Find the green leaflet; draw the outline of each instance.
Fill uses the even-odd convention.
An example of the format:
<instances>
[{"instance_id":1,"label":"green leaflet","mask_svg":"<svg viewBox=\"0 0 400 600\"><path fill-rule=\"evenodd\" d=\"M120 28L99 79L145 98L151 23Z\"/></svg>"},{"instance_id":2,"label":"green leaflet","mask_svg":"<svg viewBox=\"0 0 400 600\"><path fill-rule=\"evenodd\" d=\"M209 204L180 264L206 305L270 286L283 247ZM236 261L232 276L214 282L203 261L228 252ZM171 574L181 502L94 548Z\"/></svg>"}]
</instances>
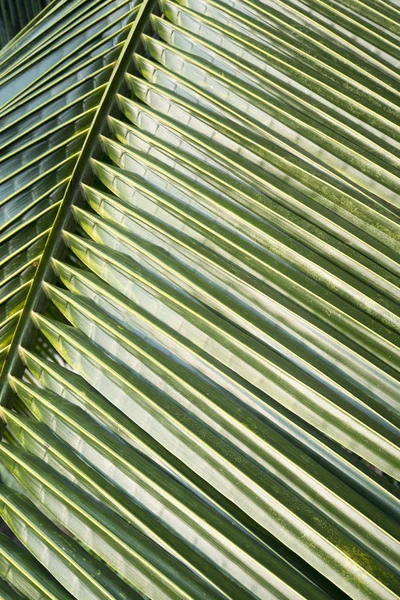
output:
<instances>
[{"instance_id":1,"label":"green leaflet","mask_svg":"<svg viewBox=\"0 0 400 600\"><path fill-rule=\"evenodd\" d=\"M29 501L25 497L2 485L0 490L1 506L1 514L3 519L27 548L60 583L67 590L71 592L73 597L98 599L123 598L134 597L133 592L116 579L106 567L81 548L70 536L57 528ZM62 592L67 599L67 594Z\"/></svg>"},{"instance_id":2,"label":"green leaflet","mask_svg":"<svg viewBox=\"0 0 400 600\"><path fill-rule=\"evenodd\" d=\"M4 581L0 579L0 593L3 600L23 600L24 597L19 594L13 589Z\"/></svg>"},{"instance_id":3,"label":"green leaflet","mask_svg":"<svg viewBox=\"0 0 400 600\"><path fill-rule=\"evenodd\" d=\"M30 428L36 439L40 435L49 442L51 456L42 456L46 461L57 466L64 473L81 485L83 476L89 482L91 492L140 530L156 538L158 543L206 576L227 593L248 594L250 589L259 595L285 587L285 583L276 578L274 573L266 570L265 565L274 570L279 567L270 552L241 528L228 521L221 511L212 510L207 501L201 501L165 472L157 467L143 455L120 441L87 417L81 410L72 410L57 396L49 394L41 398L32 396L25 387L15 382L20 396L43 422L54 423L54 409L59 415L57 433L75 447L78 440L85 439L85 446L80 441L81 453L85 459L102 471L113 472L112 479L118 487L112 487L107 480L94 470L90 470L76 455L47 431L27 422L10 420L11 414L6 416L8 424L20 442L33 453L43 455L38 442L35 447L31 445L32 436L25 436L23 432ZM228 582L231 577L245 586L246 593ZM293 570L294 586L306 586ZM229 560L233 568L224 576L224 563ZM191 543L196 540L196 554L191 548ZM213 569L212 562L219 566L218 570ZM211 565L204 557L213 558ZM295 594L286 587L286 594ZM310 585L307 592L312 595L313 591ZM131 501L136 495L138 502Z\"/></svg>"},{"instance_id":4,"label":"green leaflet","mask_svg":"<svg viewBox=\"0 0 400 600\"><path fill-rule=\"evenodd\" d=\"M0 5L0 22L1 26L0 41L0 48L4 46L18 34L21 29L25 29L32 27L32 21L39 11L41 11L49 4L50 0L37 0L34 2L28 2L25 0L19 0L16 2L9 0L1 0Z\"/></svg>"},{"instance_id":5,"label":"green leaflet","mask_svg":"<svg viewBox=\"0 0 400 600\"><path fill-rule=\"evenodd\" d=\"M131 0L117 0L102 2L92 0L79 6L75 1L67 8L64 2L47 9L52 17L43 15L42 35L34 35L35 27L0 53L0 142L2 150L0 164L0 330L1 368L20 313L35 273L35 269L85 139L130 27L138 9Z\"/></svg>"},{"instance_id":6,"label":"green leaflet","mask_svg":"<svg viewBox=\"0 0 400 600\"><path fill-rule=\"evenodd\" d=\"M19 591L27 597L33 600L45 598L54 600L59 599L66 600L72 597L53 579L48 574L32 556L29 552L19 546L7 536L3 534L0 537L0 563L1 575L14 589ZM9 590L10 598L14 597ZM6 595L1 597L9 598ZM3 589L0 594L4 594Z\"/></svg>"},{"instance_id":7,"label":"green leaflet","mask_svg":"<svg viewBox=\"0 0 400 600\"><path fill-rule=\"evenodd\" d=\"M0 400L5 432L1 445L0 513L27 549L16 557L13 570L0 572L6 586L17 575L24 596L24 577L35 556L46 576L45 591L58 584L72 598L149 598L157 600L185 598L338 598L395 599L399 594L399 422L400 321L399 304L399 175L398 8L392 1L346 0L164 0L136 5L128 0L89 0L54 3L0 52L0 79L4 100L0 108L0 139L4 149L0 163Z\"/></svg>"}]
</instances>

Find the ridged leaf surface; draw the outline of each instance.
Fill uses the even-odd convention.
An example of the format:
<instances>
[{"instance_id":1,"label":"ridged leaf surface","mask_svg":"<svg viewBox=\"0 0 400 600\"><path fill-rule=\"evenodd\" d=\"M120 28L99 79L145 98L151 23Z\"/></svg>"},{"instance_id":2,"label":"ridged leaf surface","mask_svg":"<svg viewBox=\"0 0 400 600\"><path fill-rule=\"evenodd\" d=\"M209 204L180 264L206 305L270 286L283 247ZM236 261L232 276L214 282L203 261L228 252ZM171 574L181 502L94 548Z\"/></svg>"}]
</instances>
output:
<instances>
[{"instance_id":1,"label":"ridged leaf surface","mask_svg":"<svg viewBox=\"0 0 400 600\"><path fill-rule=\"evenodd\" d=\"M350 0L162 0L159 11L150 1L134 9L128 2L72 3L42 50L22 36L13 58L5 53L4 83L26 84L37 61L42 74L3 106L10 151L4 162L6 201L5 221L16 237L9 236L4 272L8 273L3 373L0 392L5 433L1 445L0 513L26 548L8 568L16 549L4 542L0 576L26 598L27 572L50 599L59 585L67 598L233 599L302 598L396 599L399 594L399 354L399 132L398 7L392 2ZM113 60L86 72L74 53L70 65L52 67L81 89L73 98L96 97L89 110L74 113L66 92L47 68L47 50L77 40L91 53L90 14L95 28L115 9L121 17L126 38L111 44ZM10 258L19 239L37 272L25 276L23 258L17 276ZM47 113L43 84L54 86L54 113ZM59 127L57 109L69 116ZM30 230L39 246L27 241Z\"/></svg>"}]
</instances>

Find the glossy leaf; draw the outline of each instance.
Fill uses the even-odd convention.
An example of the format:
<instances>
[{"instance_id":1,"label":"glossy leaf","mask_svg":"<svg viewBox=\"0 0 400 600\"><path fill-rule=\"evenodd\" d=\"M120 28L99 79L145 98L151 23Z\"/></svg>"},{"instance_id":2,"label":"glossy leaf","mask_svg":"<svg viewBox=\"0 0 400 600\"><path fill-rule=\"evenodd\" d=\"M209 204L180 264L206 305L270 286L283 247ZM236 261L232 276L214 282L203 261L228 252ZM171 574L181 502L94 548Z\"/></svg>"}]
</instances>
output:
<instances>
[{"instance_id":1,"label":"glossy leaf","mask_svg":"<svg viewBox=\"0 0 400 600\"><path fill-rule=\"evenodd\" d=\"M11 545L0 576L24 595L28 561L38 583L37 568L44 570L46 594L60 584L66 597L175 599L330 598L396 599L400 593L400 506L397 483L400 479L399 165L398 8L393 2L296 0L163 0L135 5L127 0L65 2L51 6L0 53L0 79L5 100L0 110L0 138L5 149L0 162L0 249L0 359L3 363L0 387L2 423L0 513L26 548L9 571Z\"/></svg>"}]
</instances>

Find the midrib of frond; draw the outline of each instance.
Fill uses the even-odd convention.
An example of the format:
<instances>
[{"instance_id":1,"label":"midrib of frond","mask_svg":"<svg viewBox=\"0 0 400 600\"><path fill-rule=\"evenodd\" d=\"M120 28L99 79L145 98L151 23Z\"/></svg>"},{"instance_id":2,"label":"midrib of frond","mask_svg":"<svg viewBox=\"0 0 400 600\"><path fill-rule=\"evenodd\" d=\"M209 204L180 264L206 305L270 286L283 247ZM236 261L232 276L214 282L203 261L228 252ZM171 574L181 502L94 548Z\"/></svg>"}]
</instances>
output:
<instances>
[{"instance_id":1,"label":"midrib of frond","mask_svg":"<svg viewBox=\"0 0 400 600\"><path fill-rule=\"evenodd\" d=\"M49 232L58 208L57 202L63 194L112 71L138 10L133 0L92 0L81 7L85 12L84 29L76 39L70 34L79 24L79 3L74 2L67 6L60 2L56 4L48 17L53 27L45 26L46 18L38 26L41 36L27 30L13 46L3 50L8 70L13 54L18 58L18 69L13 70L13 79L16 83L13 95L23 86L22 90L2 106L0 136L2 151L0 163L0 257L0 372L3 366L15 328ZM41 63L51 61L52 66L43 73ZM75 43L75 51L68 56L68 48ZM58 42L49 46L49 38ZM33 85L27 85L33 76Z\"/></svg>"}]
</instances>

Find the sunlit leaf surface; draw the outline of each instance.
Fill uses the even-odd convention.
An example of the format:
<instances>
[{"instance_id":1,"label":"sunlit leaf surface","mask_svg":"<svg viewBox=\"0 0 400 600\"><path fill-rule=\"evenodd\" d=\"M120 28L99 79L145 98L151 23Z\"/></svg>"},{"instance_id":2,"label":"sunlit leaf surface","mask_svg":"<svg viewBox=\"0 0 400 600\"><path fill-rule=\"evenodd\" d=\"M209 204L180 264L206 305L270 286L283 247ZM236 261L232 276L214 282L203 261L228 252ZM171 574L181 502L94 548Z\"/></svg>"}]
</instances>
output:
<instances>
[{"instance_id":1,"label":"sunlit leaf surface","mask_svg":"<svg viewBox=\"0 0 400 600\"><path fill-rule=\"evenodd\" d=\"M2 107L0 113L2 144L0 199L0 341L2 420L0 514L22 544L0 537L0 595L5 598L152 599L396 599L399 595L399 373L400 369L399 260L399 8L395 2L358 0L163 0L159 7L148 0L139 5L126 1L61 2L0 53Z\"/></svg>"}]
</instances>

